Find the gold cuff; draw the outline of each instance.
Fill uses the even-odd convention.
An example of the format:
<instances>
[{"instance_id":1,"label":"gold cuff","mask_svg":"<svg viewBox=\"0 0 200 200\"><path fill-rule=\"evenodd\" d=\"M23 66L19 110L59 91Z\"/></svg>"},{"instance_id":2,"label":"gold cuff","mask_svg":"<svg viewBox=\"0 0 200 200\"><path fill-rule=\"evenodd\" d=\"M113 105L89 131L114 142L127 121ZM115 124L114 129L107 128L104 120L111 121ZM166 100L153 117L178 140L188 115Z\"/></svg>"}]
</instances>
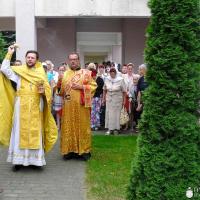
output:
<instances>
[{"instance_id":1,"label":"gold cuff","mask_svg":"<svg viewBox=\"0 0 200 200\"><path fill-rule=\"evenodd\" d=\"M11 53L7 53L5 57L6 60L11 60L12 56L12 54Z\"/></svg>"}]
</instances>

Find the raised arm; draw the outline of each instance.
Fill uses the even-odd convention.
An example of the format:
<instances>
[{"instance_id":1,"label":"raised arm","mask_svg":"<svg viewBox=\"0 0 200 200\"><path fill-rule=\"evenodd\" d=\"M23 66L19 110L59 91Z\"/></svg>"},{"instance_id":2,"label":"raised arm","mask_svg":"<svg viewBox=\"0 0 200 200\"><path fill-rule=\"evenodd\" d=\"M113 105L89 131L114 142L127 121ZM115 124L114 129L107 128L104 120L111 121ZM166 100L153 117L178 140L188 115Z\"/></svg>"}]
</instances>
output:
<instances>
[{"instance_id":1,"label":"raised arm","mask_svg":"<svg viewBox=\"0 0 200 200\"><path fill-rule=\"evenodd\" d=\"M10 61L15 50L14 45L12 45L8 47L8 51L2 63L1 68L1 72L9 79L17 83L18 79L19 79L18 75L14 72L10 66Z\"/></svg>"}]
</instances>

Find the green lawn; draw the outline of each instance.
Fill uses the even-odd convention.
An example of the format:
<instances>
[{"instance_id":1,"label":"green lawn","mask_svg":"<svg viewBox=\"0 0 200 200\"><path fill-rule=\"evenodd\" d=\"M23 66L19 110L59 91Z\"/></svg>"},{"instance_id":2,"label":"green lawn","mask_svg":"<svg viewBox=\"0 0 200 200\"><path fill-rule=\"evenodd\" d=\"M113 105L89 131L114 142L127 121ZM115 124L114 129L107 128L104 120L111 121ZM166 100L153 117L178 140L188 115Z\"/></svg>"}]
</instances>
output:
<instances>
[{"instance_id":1,"label":"green lawn","mask_svg":"<svg viewBox=\"0 0 200 200\"><path fill-rule=\"evenodd\" d=\"M88 190L87 193L87 200L121 200L125 199L127 187L129 183L129 177L131 170L131 164L136 148L136 141L137 137L133 136L109 136L95 135L92 142L93 146L92 151L92 157L87 163L87 171L86 182Z\"/></svg>"}]
</instances>

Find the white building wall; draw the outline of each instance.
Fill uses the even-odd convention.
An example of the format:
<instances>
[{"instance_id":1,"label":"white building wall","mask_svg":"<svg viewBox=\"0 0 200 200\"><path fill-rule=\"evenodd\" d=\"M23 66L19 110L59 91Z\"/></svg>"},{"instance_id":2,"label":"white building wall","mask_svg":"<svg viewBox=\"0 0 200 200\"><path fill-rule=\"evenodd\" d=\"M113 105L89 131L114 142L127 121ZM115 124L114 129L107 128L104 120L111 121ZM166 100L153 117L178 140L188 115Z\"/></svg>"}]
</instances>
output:
<instances>
[{"instance_id":1,"label":"white building wall","mask_svg":"<svg viewBox=\"0 0 200 200\"><path fill-rule=\"evenodd\" d=\"M67 0L0 0L0 30L12 30L16 29L17 33L17 40L22 46L20 51L22 52L18 58L22 59L22 54L28 49L36 49L38 43L38 49L41 55L42 60L51 58L55 63L59 63L63 61L68 53L76 49L76 32L122 32L122 53L123 51L122 60L123 63L134 62L137 66L143 62L143 53L145 41L145 29L148 23L148 19L144 17L150 17L150 12L147 6L147 0ZM35 20L39 22L36 30L36 25ZM13 23L14 16L17 23ZM110 53L109 58L114 57ZM26 6L31 2L31 6ZM35 42L37 38L37 43Z\"/></svg>"},{"instance_id":2,"label":"white building wall","mask_svg":"<svg viewBox=\"0 0 200 200\"><path fill-rule=\"evenodd\" d=\"M146 17L150 16L150 11L147 5L148 0L35 0L35 16L42 17L59 17L68 16L72 17L77 16L81 17L82 16L106 16L104 17L113 16L125 16ZM0 17L15 17L15 2L19 0L0 0Z\"/></svg>"},{"instance_id":3,"label":"white building wall","mask_svg":"<svg viewBox=\"0 0 200 200\"><path fill-rule=\"evenodd\" d=\"M15 15L15 1L18 1L16 0L0 0L0 17L14 17Z\"/></svg>"},{"instance_id":4,"label":"white building wall","mask_svg":"<svg viewBox=\"0 0 200 200\"><path fill-rule=\"evenodd\" d=\"M35 21L34 10L34 0L17 0L16 3L15 10L16 8L16 16L15 20L16 28L16 42L20 45L20 49L18 50L17 51L17 58L23 61L25 60L25 54L27 51L28 50L37 50L37 30Z\"/></svg>"},{"instance_id":5,"label":"white building wall","mask_svg":"<svg viewBox=\"0 0 200 200\"><path fill-rule=\"evenodd\" d=\"M53 16L55 17L68 16L72 17L77 16L81 17L82 16L98 16L100 17L105 16L103 17L112 16L135 16L139 17L150 16L150 11L147 6L147 4L148 0L55 0L35 0L36 10L36 16L42 17L48 17Z\"/></svg>"}]
</instances>

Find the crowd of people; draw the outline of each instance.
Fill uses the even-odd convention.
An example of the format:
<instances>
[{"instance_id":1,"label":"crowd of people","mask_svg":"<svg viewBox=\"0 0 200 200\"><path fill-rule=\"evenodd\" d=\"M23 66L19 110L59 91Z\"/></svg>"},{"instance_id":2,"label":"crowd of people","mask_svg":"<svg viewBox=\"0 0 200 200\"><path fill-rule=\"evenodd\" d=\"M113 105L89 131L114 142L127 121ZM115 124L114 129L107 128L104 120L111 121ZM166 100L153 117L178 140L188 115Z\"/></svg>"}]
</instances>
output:
<instances>
[{"instance_id":1,"label":"crowd of people","mask_svg":"<svg viewBox=\"0 0 200 200\"><path fill-rule=\"evenodd\" d=\"M115 134L119 134L121 130L129 130L134 132L138 132L137 124L141 114L143 106L141 99L141 95L147 86L147 83L144 78L147 69L145 64L143 64L138 67L139 73L135 73L137 67L132 63L121 65L108 61L100 64L96 63L86 63L84 67L90 71L93 78L97 82L97 87L94 94L92 98L92 103L90 117L90 126L92 131L103 130L107 130L106 135ZM69 70L69 64L65 62L56 68L51 60L47 60L42 63L42 65L47 75L48 81L51 87L52 93L52 112L57 124L58 130L62 129L61 128L61 122L63 99L60 93L60 88L63 76L65 71ZM120 123L120 119L121 109L124 107L129 117L129 121L125 125ZM22 64L20 60L16 60L13 64L14 66L18 66Z\"/></svg>"},{"instance_id":2,"label":"crowd of people","mask_svg":"<svg viewBox=\"0 0 200 200\"><path fill-rule=\"evenodd\" d=\"M143 104L141 99L141 95L147 86L147 83L144 78L146 73L147 68L145 64L143 64L138 67L140 73L135 73L137 67L132 63L125 64L120 67L120 65L113 62L108 61L99 64L97 63L86 63L84 67L91 72L92 77L95 81L97 85L95 92L92 98L92 103L90 117L90 126L92 131L102 130L106 130L106 135L114 134L118 134L124 130L129 130L133 132L138 132L137 124L143 108ZM58 129L60 129L61 118L62 114L62 98L60 95L59 90L64 72L70 69L68 63L62 63L59 67L55 68L53 63L49 60L47 60L42 63L45 70L47 74L48 80L51 86L53 92L52 111L56 119ZM120 123L121 108L125 108L126 112L128 113L129 119L125 125Z\"/></svg>"},{"instance_id":3,"label":"crowd of people","mask_svg":"<svg viewBox=\"0 0 200 200\"><path fill-rule=\"evenodd\" d=\"M121 130L129 130L134 132L138 132L137 126L143 107L141 99L141 95L147 86L147 83L144 78L146 73L147 68L145 64L140 65L138 68L139 73L135 73L137 67L132 63L125 64L121 66L113 62L108 61L99 64L97 63L86 63L84 68L92 72L91 74L97 85L95 92L92 98L92 103L90 117L90 126L92 131L102 130L106 130L105 135L115 134L119 134ZM52 112L55 118L58 129L59 131L61 128L61 122L63 99L60 93L60 88L63 76L65 72L69 70L69 64L64 62L60 66L54 67L53 61L47 60L42 63L42 64L45 71L47 75L48 81L51 87L52 91ZM129 121L125 125L120 123L120 119L121 109L124 107L129 117Z\"/></svg>"},{"instance_id":4,"label":"crowd of people","mask_svg":"<svg viewBox=\"0 0 200 200\"><path fill-rule=\"evenodd\" d=\"M78 53L70 53L66 61L56 68L50 59L43 62L39 62L39 55L37 51L27 51L25 58L26 63L23 65L21 61L17 60L11 65L11 58L16 49L12 44L8 49L8 53L2 63L0 70L0 85L2 93L0 105L3 108L0 112L0 120L2 120L0 132L0 144L9 146L8 156L7 161L14 165L14 170L18 170L22 166L34 165L37 166L42 166L46 164L44 156L46 152L50 151L54 145L60 131L60 152L64 159L78 158L84 160L88 160L91 156L91 130L105 130L105 135L115 134L119 134L121 130L129 130L137 132L137 123L143 108L142 95L147 86L145 79L146 69L146 65L143 64L139 66L139 74L135 73L136 67L133 63L125 64L121 67L113 62L108 61L100 64L96 63L88 63L83 67L81 67ZM126 124L122 124L120 120L122 113L122 109L128 113L129 119Z\"/></svg>"}]
</instances>

